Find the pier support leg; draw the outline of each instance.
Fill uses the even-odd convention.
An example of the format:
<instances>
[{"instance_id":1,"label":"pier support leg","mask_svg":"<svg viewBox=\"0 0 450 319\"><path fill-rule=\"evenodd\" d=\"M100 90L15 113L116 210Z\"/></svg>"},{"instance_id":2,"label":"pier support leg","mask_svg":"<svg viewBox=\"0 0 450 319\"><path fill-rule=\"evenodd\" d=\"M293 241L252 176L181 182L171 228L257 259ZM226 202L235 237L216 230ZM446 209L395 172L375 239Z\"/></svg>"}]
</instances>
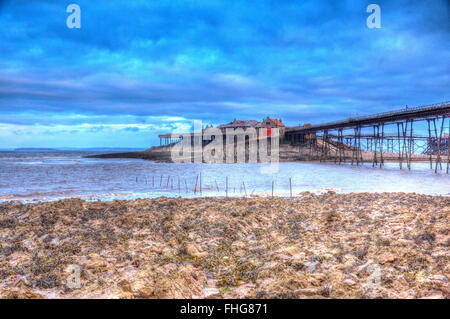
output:
<instances>
[{"instance_id":1,"label":"pier support leg","mask_svg":"<svg viewBox=\"0 0 450 319\"><path fill-rule=\"evenodd\" d=\"M442 170L441 150L441 143L443 131L445 120L445 116L442 117L442 122L440 132L440 134L437 141L437 149L438 147L437 154L436 165L435 169L435 173L437 173L437 167L439 162L440 170Z\"/></svg>"},{"instance_id":2,"label":"pier support leg","mask_svg":"<svg viewBox=\"0 0 450 319\"><path fill-rule=\"evenodd\" d=\"M398 149L398 157L400 169L402 169L402 158L401 141L400 128L400 124L402 123L397 123L397 129ZM403 127L402 130L403 132Z\"/></svg>"},{"instance_id":3,"label":"pier support leg","mask_svg":"<svg viewBox=\"0 0 450 319\"><path fill-rule=\"evenodd\" d=\"M382 125L382 131L380 147L380 167L381 169L384 163L383 152L384 136L384 122Z\"/></svg>"},{"instance_id":4,"label":"pier support leg","mask_svg":"<svg viewBox=\"0 0 450 319\"><path fill-rule=\"evenodd\" d=\"M427 119L428 129L428 142L427 149L429 153L430 170L431 169L433 168L432 162L433 144L431 134L431 128L430 121L431 120Z\"/></svg>"},{"instance_id":5,"label":"pier support leg","mask_svg":"<svg viewBox=\"0 0 450 319\"><path fill-rule=\"evenodd\" d=\"M450 158L450 118L449 118L448 122L448 126L449 132L448 130L447 147L447 159L446 174L449 174Z\"/></svg>"}]
</instances>

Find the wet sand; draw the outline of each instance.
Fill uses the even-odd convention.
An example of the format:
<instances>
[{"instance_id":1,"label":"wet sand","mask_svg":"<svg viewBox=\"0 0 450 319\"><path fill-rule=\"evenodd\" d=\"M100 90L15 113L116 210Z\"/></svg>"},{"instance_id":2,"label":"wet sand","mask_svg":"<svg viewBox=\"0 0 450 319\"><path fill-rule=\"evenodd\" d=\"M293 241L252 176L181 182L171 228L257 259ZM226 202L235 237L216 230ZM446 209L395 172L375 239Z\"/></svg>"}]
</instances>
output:
<instances>
[{"instance_id":1,"label":"wet sand","mask_svg":"<svg viewBox=\"0 0 450 319\"><path fill-rule=\"evenodd\" d=\"M107 202L87 202L77 199L31 204L12 202L0 205L0 297L5 298L450 298L450 254L450 233L449 229L450 197L397 193L370 194L366 193L338 194L331 192L320 195L306 192L295 198L257 198L222 199L218 198L176 199L165 198ZM70 286L70 275L65 271L69 265L79 266L81 271L81 288Z\"/></svg>"}]
</instances>

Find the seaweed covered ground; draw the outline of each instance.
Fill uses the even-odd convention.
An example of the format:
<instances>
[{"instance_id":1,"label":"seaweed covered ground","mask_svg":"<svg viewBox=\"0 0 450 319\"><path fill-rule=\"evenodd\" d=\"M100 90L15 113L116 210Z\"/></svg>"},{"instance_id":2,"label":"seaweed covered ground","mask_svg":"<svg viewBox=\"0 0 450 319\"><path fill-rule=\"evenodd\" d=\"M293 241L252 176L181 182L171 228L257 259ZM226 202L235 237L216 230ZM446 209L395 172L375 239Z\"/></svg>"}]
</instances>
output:
<instances>
[{"instance_id":1,"label":"seaweed covered ground","mask_svg":"<svg viewBox=\"0 0 450 319\"><path fill-rule=\"evenodd\" d=\"M450 198L398 193L371 194L367 193L341 194L330 192L321 195L305 192L294 198L259 198L221 199L217 198L175 199L165 198L107 202L87 202L77 199L31 204L12 202L0 205L0 297L5 298L444 298L450 298L449 231ZM73 286L74 269L80 269L79 288Z\"/></svg>"}]
</instances>

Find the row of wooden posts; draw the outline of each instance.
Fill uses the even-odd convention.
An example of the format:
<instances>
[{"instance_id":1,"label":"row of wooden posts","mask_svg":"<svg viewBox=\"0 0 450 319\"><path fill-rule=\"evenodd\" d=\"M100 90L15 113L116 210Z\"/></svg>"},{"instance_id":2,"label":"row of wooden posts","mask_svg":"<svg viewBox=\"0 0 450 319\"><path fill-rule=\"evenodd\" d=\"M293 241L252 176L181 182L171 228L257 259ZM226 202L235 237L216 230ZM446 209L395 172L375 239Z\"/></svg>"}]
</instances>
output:
<instances>
[{"instance_id":1,"label":"row of wooden posts","mask_svg":"<svg viewBox=\"0 0 450 319\"><path fill-rule=\"evenodd\" d=\"M168 188L170 183L170 189L174 189L173 184L173 180L172 176L168 175L166 181L162 174L159 179L159 188L164 188L164 180L165 182L165 187ZM196 177L195 186L193 190L194 194L198 192L201 196L203 192L202 179L202 173L199 173ZM229 178L227 175L225 182L225 195L228 199L229 191ZM244 191L246 197L248 196L245 182L243 181L240 187L240 192ZM178 186L177 188L179 193L181 193L182 187L181 179L177 175ZM275 182L276 181L272 180L271 187L271 196L274 197ZM292 186L292 178L289 178L290 197L294 196L293 195ZM184 179L184 188L186 193L189 193L189 188L186 179ZM154 189L155 187L155 176L151 176L151 184ZM220 188L216 180L214 180L216 189L220 193ZM149 182L147 176L144 176L143 180L147 185ZM139 178L136 176L136 183L139 183ZM254 189L250 194L251 197L256 189ZM236 187L233 187L234 193L236 192Z\"/></svg>"}]
</instances>

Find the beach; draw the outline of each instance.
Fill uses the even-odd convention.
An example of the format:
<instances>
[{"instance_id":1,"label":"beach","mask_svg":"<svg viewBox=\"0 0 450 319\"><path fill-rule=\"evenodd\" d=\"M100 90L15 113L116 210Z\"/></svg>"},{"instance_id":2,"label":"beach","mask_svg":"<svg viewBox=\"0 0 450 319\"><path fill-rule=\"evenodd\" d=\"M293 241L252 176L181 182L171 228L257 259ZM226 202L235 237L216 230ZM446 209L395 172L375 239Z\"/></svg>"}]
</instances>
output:
<instances>
[{"instance_id":1,"label":"beach","mask_svg":"<svg viewBox=\"0 0 450 319\"><path fill-rule=\"evenodd\" d=\"M80 199L66 199L58 201L24 204L16 201L0 204L0 298L450 298L450 253L450 234L449 230L450 200L449 196L434 196L409 193L357 193L339 194L331 191L320 195L309 192L303 192L292 198L166 198L85 202ZM80 285L73 288L70 269L79 269Z\"/></svg>"}]
</instances>

